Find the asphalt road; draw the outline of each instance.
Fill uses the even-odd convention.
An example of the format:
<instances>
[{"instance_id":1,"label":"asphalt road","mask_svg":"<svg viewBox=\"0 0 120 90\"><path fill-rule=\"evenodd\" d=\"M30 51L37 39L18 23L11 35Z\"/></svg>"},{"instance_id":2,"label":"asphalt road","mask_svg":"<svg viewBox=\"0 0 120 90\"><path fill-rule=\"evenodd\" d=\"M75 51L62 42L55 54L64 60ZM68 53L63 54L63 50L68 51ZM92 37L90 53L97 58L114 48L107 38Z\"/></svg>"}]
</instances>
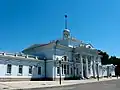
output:
<instances>
[{"instance_id":1,"label":"asphalt road","mask_svg":"<svg viewBox=\"0 0 120 90\"><path fill-rule=\"evenodd\" d=\"M30 89L33 90L120 90L120 78L119 80L115 80L105 81L92 83L86 84L82 84L69 86L59 87L46 88L36 89Z\"/></svg>"}]
</instances>

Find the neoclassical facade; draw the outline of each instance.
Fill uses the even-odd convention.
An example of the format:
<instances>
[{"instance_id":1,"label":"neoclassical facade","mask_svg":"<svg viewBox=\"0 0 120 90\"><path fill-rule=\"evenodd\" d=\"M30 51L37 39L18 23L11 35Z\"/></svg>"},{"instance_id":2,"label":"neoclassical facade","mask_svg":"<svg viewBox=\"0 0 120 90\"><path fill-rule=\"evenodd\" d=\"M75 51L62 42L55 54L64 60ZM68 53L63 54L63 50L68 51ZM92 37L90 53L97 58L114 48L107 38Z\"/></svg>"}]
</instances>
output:
<instances>
[{"instance_id":1,"label":"neoclassical facade","mask_svg":"<svg viewBox=\"0 0 120 90\"><path fill-rule=\"evenodd\" d=\"M37 56L44 60L44 59L49 62L46 63L46 69L47 67L46 74L47 75L46 77L53 80L58 79L60 76L61 75L63 79L71 78L72 77L87 78L99 76L99 77L106 76L107 76L111 73L113 76L114 74L114 69L110 69L111 67L114 68L114 66L113 65L105 66L107 67L106 72L103 70L103 66L101 63L101 57L102 56L98 55L98 50L96 49L90 44L83 43L83 42L74 38L70 35L70 31L67 29L66 28L63 32L63 37L62 39L53 41L46 44L36 44L29 47L24 50L23 51L24 54L28 54ZM61 61L61 64L58 62ZM108 70L109 68L110 70Z\"/></svg>"},{"instance_id":2,"label":"neoclassical facade","mask_svg":"<svg viewBox=\"0 0 120 90\"><path fill-rule=\"evenodd\" d=\"M93 77L98 77L96 76L102 77L104 76L115 75L114 70L114 66L112 65L102 65L101 62L101 57L98 53L98 50L94 48L91 44L87 43L85 43L82 41L76 39L71 36L70 30L67 29L67 26L64 31L63 29L63 36L61 39L52 41L47 43L48 44L35 44L23 50L22 52L13 54L9 53L3 52L0 53L0 81L4 81L23 80L57 80L61 75L62 79L70 79L74 77L75 78L81 79L85 78L87 79Z\"/></svg>"}]
</instances>

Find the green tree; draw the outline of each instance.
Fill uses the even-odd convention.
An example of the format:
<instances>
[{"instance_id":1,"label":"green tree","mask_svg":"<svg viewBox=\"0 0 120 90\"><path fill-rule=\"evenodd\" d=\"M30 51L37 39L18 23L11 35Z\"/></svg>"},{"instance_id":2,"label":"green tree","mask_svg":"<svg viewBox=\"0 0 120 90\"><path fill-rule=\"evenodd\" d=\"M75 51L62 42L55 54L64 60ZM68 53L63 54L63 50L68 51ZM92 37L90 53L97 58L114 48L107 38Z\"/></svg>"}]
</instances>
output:
<instances>
[{"instance_id":1,"label":"green tree","mask_svg":"<svg viewBox=\"0 0 120 90\"><path fill-rule=\"evenodd\" d=\"M110 63L115 65L119 65L120 63L120 58L118 58L115 56L111 56L109 59Z\"/></svg>"},{"instance_id":2,"label":"green tree","mask_svg":"<svg viewBox=\"0 0 120 90\"><path fill-rule=\"evenodd\" d=\"M101 59L101 61L103 65L110 64L109 59L109 55L107 53L100 50L98 50L98 54L102 56Z\"/></svg>"},{"instance_id":3,"label":"green tree","mask_svg":"<svg viewBox=\"0 0 120 90\"><path fill-rule=\"evenodd\" d=\"M98 50L98 54L102 56L101 59L102 64L104 65L109 64L120 65L120 58L115 57L117 56L111 56L109 59L109 55L105 52L101 51L103 50Z\"/></svg>"}]
</instances>

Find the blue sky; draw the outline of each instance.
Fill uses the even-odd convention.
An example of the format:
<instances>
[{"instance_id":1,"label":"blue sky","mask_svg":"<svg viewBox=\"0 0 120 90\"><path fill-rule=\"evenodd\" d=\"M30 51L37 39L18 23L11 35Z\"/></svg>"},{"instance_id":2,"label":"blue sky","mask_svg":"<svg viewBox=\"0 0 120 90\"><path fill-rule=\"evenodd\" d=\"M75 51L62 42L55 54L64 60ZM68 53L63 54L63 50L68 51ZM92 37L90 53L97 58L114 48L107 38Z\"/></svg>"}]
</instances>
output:
<instances>
[{"instance_id":1,"label":"blue sky","mask_svg":"<svg viewBox=\"0 0 120 90\"><path fill-rule=\"evenodd\" d=\"M0 51L14 52L18 52L29 46L33 44L40 43L46 43L50 41L50 40L54 40L59 38L62 37L62 32L64 28L64 14L67 13L68 17L68 26L73 36L74 36L78 39L82 40L85 42L92 43L94 47L105 51L112 55L120 56L120 47L119 49L120 43L119 35L120 31L120 0L1 0L0 3Z\"/></svg>"}]
</instances>

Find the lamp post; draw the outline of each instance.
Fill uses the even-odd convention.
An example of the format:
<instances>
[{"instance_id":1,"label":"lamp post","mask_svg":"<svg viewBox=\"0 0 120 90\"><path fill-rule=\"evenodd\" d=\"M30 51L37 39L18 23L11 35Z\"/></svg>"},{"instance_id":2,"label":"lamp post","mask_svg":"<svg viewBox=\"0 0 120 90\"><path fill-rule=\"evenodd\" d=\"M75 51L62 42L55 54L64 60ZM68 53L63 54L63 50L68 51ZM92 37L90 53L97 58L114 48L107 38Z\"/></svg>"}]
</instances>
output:
<instances>
[{"instance_id":1,"label":"lamp post","mask_svg":"<svg viewBox=\"0 0 120 90\"><path fill-rule=\"evenodd\" d=\"M59 67L60 71L59 69L60 72L59 73L60 75L59 82L61 86L61 60L59 60Z\"/></svg>"},{"instance_id":2,"label":"lamp post","mask_svg":"<svg viewBox=\"0 0 120 90\"><path fill-rule=\"evenodd\" d=\"M61 86L61 61L62 59L59 60L57 57L57 61L59 64L59 77L60 75L59 79L59 83Z\"/></svg>"},{"instance_id":3,"label":"lamp post","mask_svg":"<svg viewBox=\"0 0 120 90\"><path fill-rule=\"evenodd\" d=\"M59 40L57 40L55 41L54 52L54 70L55 72L55 65L56 61L55 60L57 53L56 49L57 51L57 46L59 42ZM54 77L53 79L55 82L55 74L54 72Z\"/></svg>"},{"instance_id":4,"label":"lamp post","mask_svg":"<svg viewBox=\"0 0 120 90\"><path fill-rule=\"evenodd\" d=\"M45 81L46 79L46 58L44 57L45 69Z\"/></svg>"}]
</instances>

